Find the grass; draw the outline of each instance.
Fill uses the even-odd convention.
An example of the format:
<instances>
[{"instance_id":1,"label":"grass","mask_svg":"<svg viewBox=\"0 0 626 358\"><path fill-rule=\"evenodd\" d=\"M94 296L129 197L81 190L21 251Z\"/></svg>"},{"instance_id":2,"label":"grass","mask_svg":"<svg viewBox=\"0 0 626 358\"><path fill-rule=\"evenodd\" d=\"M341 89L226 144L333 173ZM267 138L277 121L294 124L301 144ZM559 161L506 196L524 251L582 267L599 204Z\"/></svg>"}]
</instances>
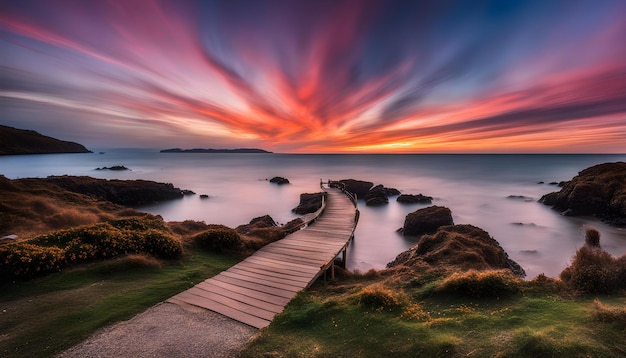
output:
<instances>
[{"instance_id":1,"label":"grass","mask_svg":"<svg viewBox=\"0 0 626 358\"><path fill-rule=\"evenodd\" d=\"M188 248L185 255L179 260L154 262L154 258L133 256L95 263L28 281L6 284L0 288L0 357L45 357L53 355L79 342L98 329L115 322L127 319L168 298L235 264L239 260L233 257Z\"/></svg>"},{"instance_id":2,"label":"grass","mask_svg":"<svg viewBox=\"0 0 626 358\"><path fill-rule=\"evenodd\" d=\"M579 357L613 357L626 355L625 332L620 320L598 319L599 307L592 296L570 296L536 288L533 283L526 283L523 292L506 298L477 298L433 292L431 286L384 288L382 280L362 277L340 283L317 283L312 290L300 293L275 320L246 347L242 357L379 357L383 356L406 357L424 356L431 357L551 357L556 356ZM626 307L626 295L602 296L602 312L624 312L618 309L605 307ZM392 294L398 297L388 309L382 309L376 305L363 304L363 297L371 297L373 292L387 302Z\"/></svg>"}]
</instances>

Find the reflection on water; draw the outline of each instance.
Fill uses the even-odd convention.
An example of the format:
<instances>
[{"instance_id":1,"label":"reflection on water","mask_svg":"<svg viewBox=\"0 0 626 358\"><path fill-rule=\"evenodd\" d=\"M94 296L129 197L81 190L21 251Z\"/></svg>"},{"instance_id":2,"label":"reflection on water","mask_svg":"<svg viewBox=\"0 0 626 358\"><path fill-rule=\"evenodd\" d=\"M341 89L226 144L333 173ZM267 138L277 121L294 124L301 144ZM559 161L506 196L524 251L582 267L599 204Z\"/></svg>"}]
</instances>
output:
<instances>
[{"instance_id":1,"label":"reflection on water","mask_svg":"<svg viewBox=\"0 0 626 358\"><path fill-rule=\"evenodd\" d=\"M105 154L74 154L0 157L0 172L9 178L57 175L87 175L100 178L145 179L172 183L180 188L194 190L198 195L139 208L163 216L166 220L179 221L190 219L235 226L246 223L254 217L269 214L278 222L284 223L296 217L290 210L297 205L300 193L319 191L319 180L351 178L366 180L412 194L422 193L435 198L432 204L447 206L452 210L455 223L475 225L486 230L502 245L512 258L523 266L531 278L542 272L552 276L558 275L583 241L583 226L591 224L601 231L603 247L617 256L626 252L626 232L610 227L591 218L567 218L536 202L543 194L559 189L555 186L536 183L568 180L586 167L604 162L626 160L626 155L299 155L273 154L176 154L147 150L107 150ZM362 271L372 268L382 268L399 253L412 245L415 240L403 237L394 231L402 226L405 215L426 205L401 205L390 197L390 205L372 208L360 203L361 217L348 253L348 267ZM98 166L126 165L131 171L94 171ZM276 176L287 177L292 184L279 186L265 180ZM534 200L512 199L509 195L524 196ZM199 194L209 194L211 199L199 200Z\"/></svg>"}]
</instances>

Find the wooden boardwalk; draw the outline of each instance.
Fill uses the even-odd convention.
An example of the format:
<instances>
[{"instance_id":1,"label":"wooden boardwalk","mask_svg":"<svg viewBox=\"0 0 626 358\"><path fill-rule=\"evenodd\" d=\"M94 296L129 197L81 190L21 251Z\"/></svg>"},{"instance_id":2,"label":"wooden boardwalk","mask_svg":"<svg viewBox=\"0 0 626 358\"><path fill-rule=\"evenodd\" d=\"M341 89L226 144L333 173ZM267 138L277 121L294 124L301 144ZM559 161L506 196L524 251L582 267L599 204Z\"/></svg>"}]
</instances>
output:
<instances>
[{"instance_id":1,"label":"wooden boardwalk","mask_svg":"<svg viewBox=\"0 0 626 358\"><path fill-rule=\"evenodd\" d=\"M316 221L304 229L291 234L281 240L268 244L243 261L223 272L169 299L168 302L179 304L190 304L214 311L256 328L262 328L270 324L275 315L282 312L287 303L300 291L308 287L329 269L334 271L333 260L342 252L345 256L346 248L353 235L356 224L356 208L351 199L338 189L331 188L327 190L326 207Z\"/></svg>"}]
</instances>

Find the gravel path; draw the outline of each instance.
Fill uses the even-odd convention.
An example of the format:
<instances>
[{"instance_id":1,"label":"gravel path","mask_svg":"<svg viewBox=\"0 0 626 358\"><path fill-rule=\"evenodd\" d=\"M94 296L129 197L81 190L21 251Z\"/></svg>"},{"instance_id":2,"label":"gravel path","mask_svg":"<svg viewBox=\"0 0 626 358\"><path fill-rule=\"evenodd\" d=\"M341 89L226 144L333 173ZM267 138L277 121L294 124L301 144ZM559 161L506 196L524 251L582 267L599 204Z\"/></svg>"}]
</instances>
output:
<instances>
[{"instance_id":1,"label":"gravel path","mask_svg":"<svg viewBox=\"0 0 626 358\"><path fill-rule=\"evenodd\" d=\"M121 357L232 357L237 355L243 347L258 331L257 329L208 310L189 305L181 306L171 303L163 302L126 321L121 322L100 330L83 342L58 355L59 358Z\"/></svg>"}]
</instances>

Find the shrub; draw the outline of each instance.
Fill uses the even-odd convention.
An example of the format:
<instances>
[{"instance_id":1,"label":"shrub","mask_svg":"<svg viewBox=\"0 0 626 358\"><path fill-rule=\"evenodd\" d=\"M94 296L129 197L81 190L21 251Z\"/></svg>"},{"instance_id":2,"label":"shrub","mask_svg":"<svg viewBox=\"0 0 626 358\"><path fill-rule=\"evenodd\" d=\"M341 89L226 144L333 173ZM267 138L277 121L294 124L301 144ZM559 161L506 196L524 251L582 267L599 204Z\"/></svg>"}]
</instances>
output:
<instances>
[{"instance_id":1,"label":"shrub","mask_svg":"<svg viewBox=\"0 0 626 358\"><path fill-rule=\"evenodd\" d=\"M167 259L179 257L183 252L182 244L167 232L159 229L165 228L160 217L148 216L137 218L115 220L109 223L100 223L94 225L58 231L36 237L23 244L15 245L3 245L0 254L0 276L28 278L40 273L57 271L66 266L76 263L91 261L95 259L112 258L122 255L137 253L148 253L158 257Z\"/></svg>"},{"instance_id":2,"label":"shrub","mask_svg":"<svg viewBox=\"0 0 626 358\"><path fill-rule=\"evenodd\" d=\"M443 280L438 286L436 290L439 292L444 292L479 298L494 297L503 297L512 295L520 291L521 279L516 276L508 270L488 271L479 271L471 270L463 273L454 273Z\"/></svg>"},{"instance_id":3,"label":"shrub","mask_svg":"<svg viewBox=\"0 0 626 358\"><path fill-rule=\"evenodd\" d=\"M594 319L599 321L610 322L614 322L626 328L626 307L622 308L611 308L601 303L598 299L594 299L594 308L593 315Z\"/></svg>"},{"instance_id":4,"label":"shrub","mask_svg":"<svg viewBox=\"0 0 626 358\"><path fill-rule=\"evenodd\" d=\"M594 228L590 227L586 229L585 238L585 244L591 247L600 247L600 233Z\"/></svg>"},{"instance_id":5,"label":"shrub","mask_svg":"<svg viewBox=\"0 0 626 358\"><path fill-rule=\"evenodd\" d=\"M571 288L577 291L585 293L609 293L621 288L626 288L623 283L624 279L620 275L621 259L616 259L609 253L597 247L583 246L576 253L570 266L565 268L560 275L561 279Z\"/></svg>"},{"instance_id":6,"label":"shrub","mask_svg":"<svg viewBox=\"0 0 626 358\"><path fill-rule=\"evenodd\" d=\"M152 254L158 257L168 259L180 257L183 251L183 248L181 242L173 237L160 231L154 230L149 230L146 232L141 234L139 240L141 243L142 247L140 251Z\"/></svg>"},{"instance_id":7,"label":"shrub","mask_svg":"<svg viewBox=\"0 0 626 358\"><path fill-rule=\"evenodd\" d=\"M0 246L0 278L4 279L21 278L28 278L48 272L59 271L65 264L63 250L55 247L43 247L26 243L13 244Z\"/></svg>"},{"instance_id":8,"label":"shrub","mask_svg":"<svg viewBox=\"0 0 626 358\"><path fill-rule=\"evenodd\" d=\"M213 251L220 251L236 249L243 245L243 241L238 233L233 229L223 226L221 227L205 231L193 237L193 239L200 247Z\"/></svg>"},{"instance_id":9,"label":"shrub","mask_svg":"<svg viewBox=\"0 0 626 358\"><path fill-rule=\"evenodd\" d=\"M141 217L136 217L113 220L110 221L109 224L114 227L121 230L144 231L153 229L166 231L168 230L165 224L160 216L145 215Z\"/></svg>"},{"instance_id":10,"label":"shrub","mask_svg":"<svg viewBox=\"0 0 626 358\"><path fill-rule=\"evenodd\" d=\"M359 297L359 301L361 305L378 310L390 310L401 306L401 294L384 287L384 286L378 284L367 287L360 292Z\"/></svg>"}]
</instances>

